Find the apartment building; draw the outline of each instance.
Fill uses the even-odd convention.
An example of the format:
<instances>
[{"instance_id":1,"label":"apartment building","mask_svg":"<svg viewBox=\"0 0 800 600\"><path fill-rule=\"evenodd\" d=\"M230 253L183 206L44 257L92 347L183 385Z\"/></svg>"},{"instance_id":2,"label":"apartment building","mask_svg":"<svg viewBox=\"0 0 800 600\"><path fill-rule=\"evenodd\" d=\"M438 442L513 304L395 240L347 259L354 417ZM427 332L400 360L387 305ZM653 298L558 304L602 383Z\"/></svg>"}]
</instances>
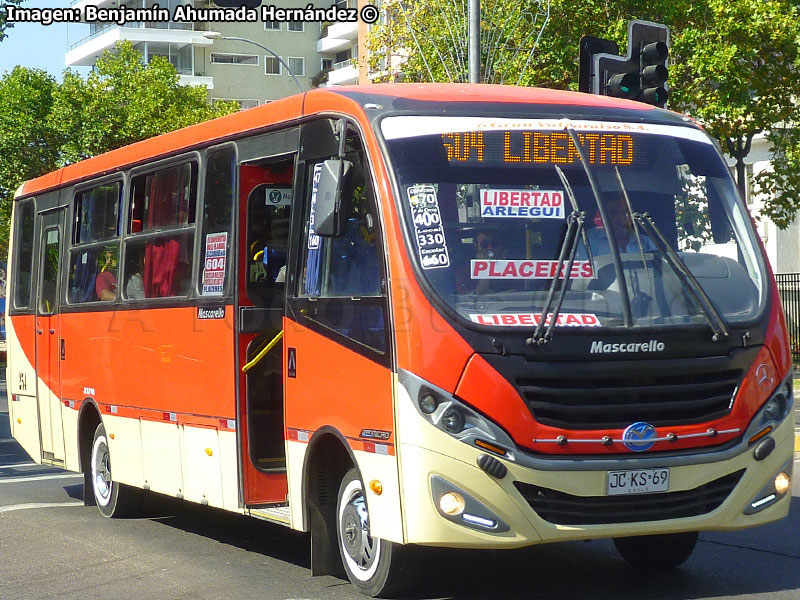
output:
<instances>
[{"instance_id":1,"label":"apartment building","mask_svg":"<svg viewBox=\"0 0 800 600\"><path fill-rule=\"evenodd\" d=\"M347 54L353 51L344 48L341 39L355 45L356 24L308 22L266 22L260 20L253 22L177 22L173 20L165 22L90 23L86 25L86 35L71 45L66 57L67 66L93 66L102 52L113 48L117 41L130 40L148 62L155 55L167 58L176 68L183 83L207 86L212 101L217 99L236 100L245 109L299 92L298 87L286 68L291 69L303 90L310 89L323 70L340 71L337 83L356 81L340 75L349 75ZM156 5L173 13L177 5L191 4L198 8L218 8L209 0L129 0L120 3L116 0L74 0L73 7L84 9L88 6L150 8ZM265 46L282 60L252 43L215 38L213 31L224 37L231 36L245 38ZM282 0L280 8L306 8L308 0Z\"/></svg>"}]
</instances>

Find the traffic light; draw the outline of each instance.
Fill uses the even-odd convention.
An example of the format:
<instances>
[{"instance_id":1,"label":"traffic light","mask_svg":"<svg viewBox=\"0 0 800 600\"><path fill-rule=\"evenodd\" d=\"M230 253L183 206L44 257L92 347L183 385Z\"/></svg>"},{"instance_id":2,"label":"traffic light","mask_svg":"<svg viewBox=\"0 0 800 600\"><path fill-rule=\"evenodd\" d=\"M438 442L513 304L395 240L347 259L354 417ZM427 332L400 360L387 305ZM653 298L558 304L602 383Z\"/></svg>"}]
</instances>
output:
<instances>
[{"instance_id":1,"label":"traffic light","mask_svg":"<svg viewBox=\"0 0 800 600\"><path fill-rule=\"evenodd\" d=\"M666 88L666 83L668 76L668 71L666 64L668 57L668 44L662 40L643 44L640 54L641 101L661 107L664 107L668 98L668 92Z\"/></svg>"},{"instance_id":2,"label":"traffic light","mask_svg":"<svg viewBox=\"0 0 800 600\"><path fill-rule=\"evenodd\" d=\"M579 86L580 91L635 100L661 107L665 106L669 94L666 82L668 77L667 63L668 57L669 32L666 26L646 21L634 20L629 23L628 40L628 50L626 56L619 56L616 43L586 35L581 39L580 52L580 60L581 68Z\"/></svg>"}]
</instances>

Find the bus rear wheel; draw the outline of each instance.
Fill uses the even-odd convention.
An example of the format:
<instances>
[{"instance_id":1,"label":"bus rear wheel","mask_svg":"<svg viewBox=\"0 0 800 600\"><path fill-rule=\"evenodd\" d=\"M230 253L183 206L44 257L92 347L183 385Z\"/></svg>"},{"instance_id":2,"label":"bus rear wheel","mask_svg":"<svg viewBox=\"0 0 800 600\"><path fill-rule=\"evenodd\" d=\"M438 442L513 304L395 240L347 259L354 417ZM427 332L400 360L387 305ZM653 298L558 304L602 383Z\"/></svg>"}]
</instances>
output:
<instances>
[{"instance_id":1,"label":"bus rear wheel","mask_svg":"<svg viewBox=\"0 0 800 600\"><path fill-rule=\"evenodd\" d=\"M108 443L104 426L101 422L97 427L94 435L90 462L92 490L96 504L102 515L109 518L127 516L135 512L141 501L141 491L113 480Z\"/></svg>"},{"instance_id":2,"label":"bus rear wheel","mask_svg":"<svg viewBox=\"0 0 800 600\"><path fill-rule=\"evenodd\" d=\"M693 552L698 539L698 532L681 533L619 538L614 538L614 543L619 553L628 563L637 568L656 569L674 568L685 562Z\"/></svg>"},{"instance_id":3,"label":"bus rear wheel","mask_svg":"<svg viewBox=\"0 0 800 600\"><path fill-rule=\"evenodd\" d=\"M373 597L395 595L407 589L414 582L417 571L411 563L411 548L372 536L370 530L370 522L364 487L357 470L353 468L344 477L340 486L337 505L337 533L339 550L348 578L361 592Z\"/></svg>"}]
</instances>

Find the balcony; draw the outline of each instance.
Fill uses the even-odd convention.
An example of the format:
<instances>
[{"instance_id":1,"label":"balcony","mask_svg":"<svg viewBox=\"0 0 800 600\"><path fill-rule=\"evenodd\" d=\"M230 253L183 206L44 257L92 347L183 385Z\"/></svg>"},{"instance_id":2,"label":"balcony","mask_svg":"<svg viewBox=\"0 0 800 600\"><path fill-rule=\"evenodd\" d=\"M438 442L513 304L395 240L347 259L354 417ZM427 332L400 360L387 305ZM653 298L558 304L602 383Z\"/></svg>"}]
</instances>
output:
<instances>
[{"instance_id":1,"label":"balcony","mask_svg":"<svg viewBox=\"0 0 800 600\"><path fill-rule=\"evenodd\" d=\"M209 91L214 89L213 77L208 76L192 75L179 75L179 83L182 85L192 85L197 86L204 85Z\"/></svg>"},{"instance_id":2,"label":"balcony","mask_svg":"<svg viewBox=\"0 0 800 600\"><path fill-rule=\"evenodd\" d=\"M329 25L324 32L324 36L319 39L317 43L317 51L321 53L335 53L355 45L357 40L358 30L358 23L354 22L337 22Z\"/></svg>"},{"instance_id":3,"label":"balcony","mask_svg":"<svg viewBox=\"0 0 800 600\"><path fill-rule=\"evenodd\" d=\"M358 81L358 69L351 58L334 64L333 68L328 74L328 79L327 86L356 84Z\"/></svg>"},{"instance_id":4,"label":"balcony","mask_svg":"<svg viewBox=\"0 0 800 600\"><path fill-rule=\"evenodd\" d=\"M168 43L180 45L211 45L214 41L204 37L203 32L182 28L165 28L165 24L161 23L155 24L145 23L138 26L132 26L120 27L112 23L71 45L70 50L66 56L66 65L71 66L93 66L100 55L106 50L112 49L116 42L128 40L135 44L143 42ZM184 27L188 24L169 24Z\"/></svg>"}]
</instances>

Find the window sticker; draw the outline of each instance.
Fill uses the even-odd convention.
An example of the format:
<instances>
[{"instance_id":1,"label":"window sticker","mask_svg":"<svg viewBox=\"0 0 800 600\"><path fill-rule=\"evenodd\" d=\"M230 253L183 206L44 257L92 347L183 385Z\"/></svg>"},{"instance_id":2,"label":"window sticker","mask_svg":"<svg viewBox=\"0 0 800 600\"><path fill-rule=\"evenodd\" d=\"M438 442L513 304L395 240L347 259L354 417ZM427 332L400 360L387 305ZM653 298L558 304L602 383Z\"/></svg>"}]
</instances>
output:
<instances>
[{"instance_id":1,"label":"window sticker","mask_svg":"<svg viewBox=\"0 0 800 600\"><path fill-rule=\"evenodd\" d=\"M496 326L537 326L541 319L541 313L480 313L478 314L470 314L470 319L475 323L483 325ZM601 322L595 314L587 313L559 313L557 319L556 326L572 327L576 327L591 326L589 327L601 326ZM552 318L552 312L546 318L545 325L549 325Z\"/></svg>"},{"instance_id":2,"label":"window sticker","mask_svg":"<svg viewBox=\"0 0 800 600\"><path fill-rule=\"evenodd\" d=\"M292 187L276 187L274 188L269 188L265 190L265 202L267 206L274 206L278 207L289 206L292 204Z\"/></svg>"},{"instance_id":3,"label":"window sticker","mask_svg":"<svg viewBox=\"0 0 800 600\"><path fill-rule=\"evenodd\" d=\"M423 269L428 269L446 267L450 265L449 256L436 193L436 188L430 184L418 184L409 187L407 191L413 219L416 241Z\"/></svg>"},{"instance_id":4,"label":"window sticker","mask_svg":"<svg viewBox=\"0 0 800 600\"><path fill-rule=\"evenodd\" d=\"M545 218L564 219L564 196L561 190L522 190L482 189L481 194L481 216L492 218Z\"/></svg>"},{"instance_id":5,"label":"window sticker","mask_svg":"<svg viewBox=\"0 0 800 600\"><path fill-rule=\"evenodd\" d=\"M223 295L225 277L226 265L227 242L228 232L222 232L218 233L210 233L206 235L205 248L205 260L202 283L202 295L211 296L219 296Z\"/></svg>"},{"instance_id":6,"label":"window sticker","mask_svg":"<svg viewBox=\"0 0 800 600\"><path fill-rule=\"evenodd\" d=\"M323 163L317 163L314 167L314 171L312 183L312 189L310 207L308 237L307 246L309 250L316 250L320 248L320 237L315 233L314 226L314 221L315 207L317 199L318 186L323 168Z\"/></svg>"},{"instance_id":7,"label":"window sticker","mask_svg":"<svg viewBox=\"0 0 800 600\"><path fill-rule=\"evenodd\" d=\"M558 269L558 260L494 260L472 259L470 265L470 279L554 279ZM574 261L570 273L570 279L592 279L596 277L592 263L588 261ZM565 276L567 265L565 261L561 269L561 277Z\"/></svg>"}]
</instances>

